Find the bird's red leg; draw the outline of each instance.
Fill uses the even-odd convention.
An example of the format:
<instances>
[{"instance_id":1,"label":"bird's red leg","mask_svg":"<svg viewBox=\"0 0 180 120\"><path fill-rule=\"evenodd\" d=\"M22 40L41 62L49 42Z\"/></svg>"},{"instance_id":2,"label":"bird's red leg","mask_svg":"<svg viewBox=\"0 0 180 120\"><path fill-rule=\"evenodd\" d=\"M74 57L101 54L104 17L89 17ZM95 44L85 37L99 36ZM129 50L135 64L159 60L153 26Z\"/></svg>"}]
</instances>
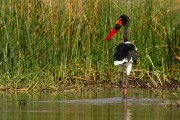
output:
<instances>
[{"instance_id":1,"label":"bird's red leg","mask_svg":"<svg viewBox=\"0 0 180 120\"><path fill-rule=\"evenodd\" d=\"M126 80L124 84L125 84L123 88L123 92L124 98L126 98L127 92L128 80L128 75L126 75Z\"/></svg>"},{"instance_id":2,"label":"bird's red leg","mask_svg":"<svg viewBox=\"0 0 180 120\"><path fill-rule=\"evenodd\" d=\"M124 82L123 78L124 80L123 75L123 66L121 65L119 65L119 68L121 77L119 83L119 87L121 90L124 86Z\"/></svg>"},{"instance_id":3,"label":"bird's red leg","mask_svg":"<svg viewBox=\"0 0 180 120\"><path fill-rule=\"evenodd\" d=\"M120 75L121 73L121 80L119 81L119 85L120 89L124 87L124 82L123 78L124 80L123 76L123 72L121 71Z\"/></svg>"}]
</instances>

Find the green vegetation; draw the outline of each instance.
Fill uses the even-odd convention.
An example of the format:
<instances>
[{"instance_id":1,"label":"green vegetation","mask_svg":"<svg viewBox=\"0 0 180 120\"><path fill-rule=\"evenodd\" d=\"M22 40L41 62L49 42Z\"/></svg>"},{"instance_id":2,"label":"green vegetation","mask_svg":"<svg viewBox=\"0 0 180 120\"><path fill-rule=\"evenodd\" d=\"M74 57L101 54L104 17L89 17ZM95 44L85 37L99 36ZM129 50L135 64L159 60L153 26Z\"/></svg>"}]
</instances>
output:
<instances>
[{"instance_id":1,"label":"green vegetation","mask_svg":"<svg viewBox=\"0 0 180 120\"><path fill-rule=\"evenodd\" d=\"M138 46L139 60L138 64L134 66L133 72L131 74L141 80L149 80L151 87L163 86L165 82L170 82L173 80L179 80L180 76L180 52L180 42L179 35L180 31L179 14L179 0L138 0L121 0L123 1L115 0L46 0L42 1L38 0L19 1L17 0L4 0L6 1L1 1L0 8L0 88L11 89L25 88L29 90L56 89L56 90L65 88L69 86L77 85L82 86L89 81L90 82L94 81L98 83L107 81L115 83L119 79L118 72L118 68L113 63L113 54L115 46L122 41L122 29L117 35L107 42L102 41L114 25L121 14L128 14L131 20L129 28L129 39Z\"/></svg>"}]
</instances>

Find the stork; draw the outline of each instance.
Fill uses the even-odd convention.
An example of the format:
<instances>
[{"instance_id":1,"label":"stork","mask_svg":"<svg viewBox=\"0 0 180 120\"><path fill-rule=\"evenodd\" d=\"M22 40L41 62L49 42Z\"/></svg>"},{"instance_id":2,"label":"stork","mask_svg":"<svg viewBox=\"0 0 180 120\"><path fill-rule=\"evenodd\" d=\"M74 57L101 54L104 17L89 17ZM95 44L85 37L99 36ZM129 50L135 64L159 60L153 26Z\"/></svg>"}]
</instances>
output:
<instances>
[{"instance_id":1,"label":"stork","mask_svg":"<svg viewBox=\"0 0 180 120\"><path fill-rule=\"evenodd\" d=\"M120 43L115 49L114 56L114 65L118 66L121 73L121 79L119 83L120 89L122 86L123 90L123 94L125 98L127 94L128 80L128 78L130 74L132 68L132 64L137 62L137 49L135 45L129 41L128 40L128 28L130 19L129 18L127 15L121 15L118 20L115 26L114 27L107 36L104 40L105 41L109 40L113 35L115 35L118 30L123 26L124 26L123 37L124 42ZM123 71L123 67L126 67L126 78L124 79Z\"/></svg>"}]
</instances>

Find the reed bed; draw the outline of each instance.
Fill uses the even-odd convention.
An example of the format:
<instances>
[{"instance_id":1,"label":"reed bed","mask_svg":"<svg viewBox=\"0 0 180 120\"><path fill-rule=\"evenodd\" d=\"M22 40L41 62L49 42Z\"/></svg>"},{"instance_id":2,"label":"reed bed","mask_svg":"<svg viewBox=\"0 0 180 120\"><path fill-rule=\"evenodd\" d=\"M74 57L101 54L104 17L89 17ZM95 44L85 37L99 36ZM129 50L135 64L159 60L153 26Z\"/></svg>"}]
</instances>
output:
<instances>
[{"instance_id":1,"label":"reed bed","mask_svg":"<svg viewBox=\"0 0 180 120\"><path fill-rule=\"evenodd\" d=\"M137 76L135 78L144 81L148 80L150 87L164 86L165 83L174 80L179 80L180 76L180 52L180 41L179 4L180 4L178 0L124 0L42 0L28 0L24 1L12 0L5 1L1 1L0 8L0 82L0 88L13 89L25 88L25 90L37 90L50 89L57 90L76 85L81 87L88 83L94 83L98 84L104 82L116 83L119 79L119 73L118 68L113 65L113 54L115 46L122 41L122 30L113 38L107 42L102 41L106 35L114 25L120 15L125 14L129 15L131 20L129 28L129 38L131 42L135 43L138 49L139 59L138 64L134 66L131 76Z\"/></svg>"}]
</instances>

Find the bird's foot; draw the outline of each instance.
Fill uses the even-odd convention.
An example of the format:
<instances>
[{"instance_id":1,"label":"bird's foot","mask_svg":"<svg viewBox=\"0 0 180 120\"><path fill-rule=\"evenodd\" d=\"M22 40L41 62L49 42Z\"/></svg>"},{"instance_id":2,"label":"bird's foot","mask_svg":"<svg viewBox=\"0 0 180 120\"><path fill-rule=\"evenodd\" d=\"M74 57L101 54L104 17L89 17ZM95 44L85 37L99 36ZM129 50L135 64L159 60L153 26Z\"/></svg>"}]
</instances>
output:
<instances>
[{"instance_id":1,"label":"bird's foot","mask_svg":"<svg viewBox=\"0 0 180 120\"><path fill-rule=\"evenodd\" d=\"M125 99L127 95L127 88L125 87L123 87L123 95Z\"/></svg>"}]
</instances>

